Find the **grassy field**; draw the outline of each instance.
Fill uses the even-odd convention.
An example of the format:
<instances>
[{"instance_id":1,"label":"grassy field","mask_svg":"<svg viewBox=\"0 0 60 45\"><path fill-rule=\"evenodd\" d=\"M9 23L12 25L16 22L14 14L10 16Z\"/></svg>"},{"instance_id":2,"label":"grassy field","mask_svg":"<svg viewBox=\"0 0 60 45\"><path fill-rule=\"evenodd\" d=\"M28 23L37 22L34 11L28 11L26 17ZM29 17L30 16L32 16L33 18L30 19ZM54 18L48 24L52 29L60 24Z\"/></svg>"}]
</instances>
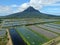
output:
<instances>
[{"instance_id":1,"label":"grassy field","mask_svg":"<svg viewBox=\"0 0 60 45\"><path fill-rule=\"evenodd\" d=\"M7 35L5 35L2 39L0 36L0 45L6 45L8 40Z\"/></svg>"},{"instance_id":2,"label":"grassy field","mask_svg":"<svg viewBox=\"0 0 60 45\"><path fill-rule=\"evenodd\" d=\"M60 20L59 22L55 22L55 24L60 24Z\"/></svg>"}]
</instances>

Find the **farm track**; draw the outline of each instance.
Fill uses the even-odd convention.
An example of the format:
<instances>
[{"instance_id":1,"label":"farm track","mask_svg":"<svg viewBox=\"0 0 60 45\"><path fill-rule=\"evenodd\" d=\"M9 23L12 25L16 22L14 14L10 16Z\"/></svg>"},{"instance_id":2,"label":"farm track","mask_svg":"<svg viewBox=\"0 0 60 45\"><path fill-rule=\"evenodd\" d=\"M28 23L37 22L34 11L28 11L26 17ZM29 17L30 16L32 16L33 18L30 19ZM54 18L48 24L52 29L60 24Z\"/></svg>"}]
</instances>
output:
<instances>
[{"instance_id":1,"label":"farm track","mask_svg":"<svg viewBox=\"0 0 60 45\"><path fill-rule=\"evenodd\" d=\"M41 45L50 45L54 40L55 42L55 44L58 45L60 45L60 43L58 44L58 43L60 40L60 36L58 37L53 39Z\"/></svg>"}]
</instances>

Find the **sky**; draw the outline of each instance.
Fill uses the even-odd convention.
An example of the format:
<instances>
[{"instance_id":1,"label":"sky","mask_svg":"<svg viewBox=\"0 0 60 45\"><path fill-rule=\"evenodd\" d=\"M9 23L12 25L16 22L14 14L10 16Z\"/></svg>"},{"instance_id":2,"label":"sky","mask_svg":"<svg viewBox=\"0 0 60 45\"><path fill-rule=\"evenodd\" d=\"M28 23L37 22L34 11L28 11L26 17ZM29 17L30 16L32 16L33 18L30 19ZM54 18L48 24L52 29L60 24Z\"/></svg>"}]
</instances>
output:
<instances>
[{"instance_id":1,"label":"sky","mask_svg":"<svg viewBox=\"0 0 60 45\"><path fill-rule=\"evenodd\" d=\"M40 12L54 15L60 16L60 0L0 0L0 16L4 16L15 13L24 11L26 9L30 6L34 7L35 9L40 11Z\"/></svg>"}]
</instances>

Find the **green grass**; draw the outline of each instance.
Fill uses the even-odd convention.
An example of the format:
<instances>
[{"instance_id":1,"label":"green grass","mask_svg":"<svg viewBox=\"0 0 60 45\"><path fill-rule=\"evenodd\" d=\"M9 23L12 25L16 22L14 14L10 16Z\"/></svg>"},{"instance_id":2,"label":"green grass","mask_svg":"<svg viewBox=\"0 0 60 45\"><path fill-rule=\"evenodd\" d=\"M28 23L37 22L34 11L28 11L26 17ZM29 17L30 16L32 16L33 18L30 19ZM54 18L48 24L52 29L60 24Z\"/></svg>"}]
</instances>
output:
<instances>
[{"instance_id":1,"label":"green grass","mask_svg":"<svg viewBox=\"0 0 60 45\"><path fill-rule=\"evenodd\" d=\"M7 38L3 37L4 38L0 38L0 45L6 45L8 40Z\"/></svg>"},{"instance_id":2,"label":"green grass","mask_svg":"<svg viewBox=\"0 0 60 45\"><path fill-rule=\"evenodd\" d=\"M53 22L56 24L60 24L60 20L59 22Z\"/></svg>"}]
</instances>

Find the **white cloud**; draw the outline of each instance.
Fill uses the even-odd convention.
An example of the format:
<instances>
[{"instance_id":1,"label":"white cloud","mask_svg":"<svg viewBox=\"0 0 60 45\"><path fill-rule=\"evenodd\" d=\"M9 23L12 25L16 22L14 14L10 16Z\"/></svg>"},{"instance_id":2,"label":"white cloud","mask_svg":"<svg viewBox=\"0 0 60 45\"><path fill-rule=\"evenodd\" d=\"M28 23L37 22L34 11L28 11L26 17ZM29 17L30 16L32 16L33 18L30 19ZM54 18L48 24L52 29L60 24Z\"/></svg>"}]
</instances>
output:
<instances>
[{"instance_id":1,"label":"white cloud","mask_svg":"<svg viewBox=\"0 0 60 45\"><path fill-rule=\"evenodd\" d=\"M60 6L60 4L55 4L57 3L49 5L43 5L46 6Z\"/></svg>"},{"instance_id":2,"label":"white cloud","mask_svg":"<svg viewBox=\"0 0 60 45\"><path fill-rule=\"evenodd\" d=\"M17 13L13 11L16 11L14 10L13 10L12 6L4 6L0 5L0 14L1 16L8 15L13 13Z\"/></svg>"},{"instance_id":3,"label":"white cloud","mask_svg":"<svg viewBox=\"0 0 60 45\"><path fill-rule=\"evenodd\" d=\"M6 6L0 6L0 14L5 13L10 13L12 11L10 7Z\"/></svg>"},{"instance_id":4,"label":"white cloud","mask_svg":"<svg viewBox=\"0 0 60 45\"><path fill-rule=\"evenodd\" d=\"M0 14L4 14L2 13L9 14L19 12L23 11L30 6L34 7L35 9L40 10L42 7L47 6L55 6L53 5L58 6L56 5L60 6L60 4L55 4L55 3L60 1L60 0L29 0L31 1L27 3L23 3L22 5L11 4L13 5L7 6L1 6L0 4Z\"/></svg>"},{"instance_id":5,"label":"white cloud","mask_svg":"<svg viewBox=\"0 0 60 45\"><path fill-rule=\"evenodd\" d=\"M38 10L41 8L42 8L41 2L43 1L39 0L31 0L30 2L30 6L31 6Z\"/></svg>"},{"instance_id":6,"label":"white cloud","mask_svg":"<svg viewBox=\"0 0 60 45\"><path fill-rule=\"evenodd\" d=\"M25 3L21 5L20 5L17 10L18 11L20 12L25 10L26 9L30 6L29 3Z\"/></svg>"},{"instance_id":7,"label":"white cloud","mask_svg":"<svg viewBox=\"0 0 60 45\"><path fill-rule=\"evenodd\" d=\"M22 4L19 8L20 12L21 11L25 10L28 6L31 6L38 10L40 10L43 6L47 6L51 5L49 6L58 5L59 7L59 4L55 4L55 3L60 1L60 0L30 0L30 2Z\"/></svg>"}]
</instances>

